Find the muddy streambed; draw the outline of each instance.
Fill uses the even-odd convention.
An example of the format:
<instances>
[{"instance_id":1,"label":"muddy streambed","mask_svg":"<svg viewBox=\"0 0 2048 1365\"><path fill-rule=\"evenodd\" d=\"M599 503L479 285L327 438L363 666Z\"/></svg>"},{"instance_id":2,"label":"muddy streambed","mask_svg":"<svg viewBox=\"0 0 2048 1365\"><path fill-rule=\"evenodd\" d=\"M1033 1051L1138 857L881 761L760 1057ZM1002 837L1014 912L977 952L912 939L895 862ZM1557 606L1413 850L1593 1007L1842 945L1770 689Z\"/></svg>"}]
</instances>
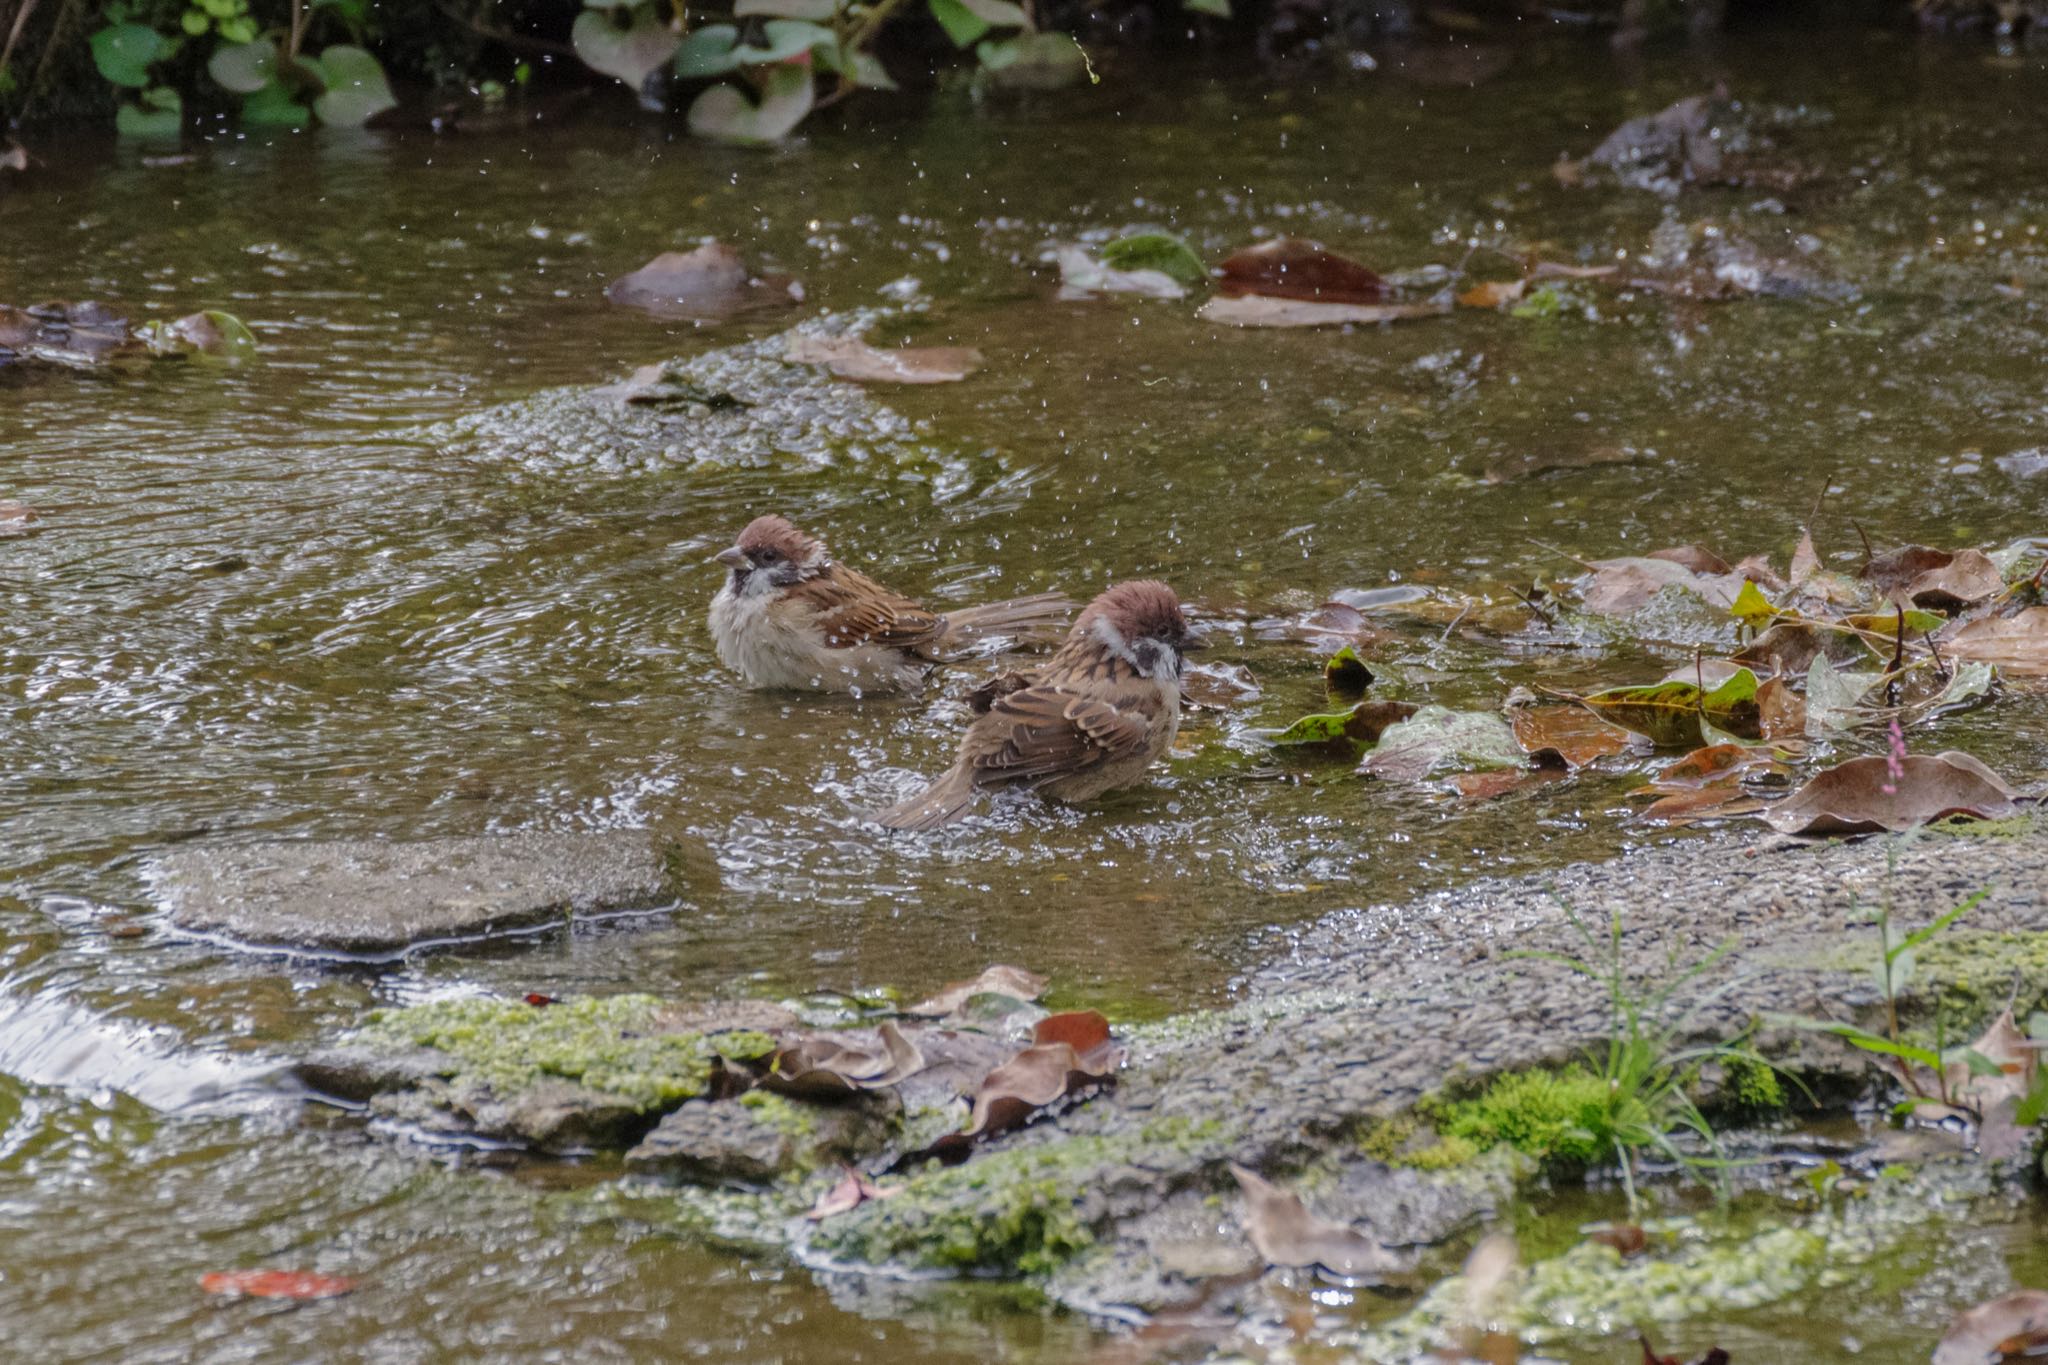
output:
<instances>
[{"instance_id":1,"label":"muddy streambed","mask_svg":"<svg viewBox=\"0 0 2048 1365\"><path fill-rule=\"evenodd\" d=\"M1853 570L1859 541L1999 545L2043 530L2048 267L2042 62L1876 34L1732 41L1716 58L1650 63L1633 85L1584 52L1535 48L1477 89L1384 73L1333 85L1108 87L1062 101L811 133L770 154L722 153L628 124L538 130L518 140L308 137L198 145L188 162L92 141L40 144L36 177L0 197L0 301L97 297L158 316L227 307L262 338L255 363L80 374L0 368L0 491L41 518L0 553L0 1319L52 1359L264 1359L321 1351L393 1358L1076 1359L1097 1329L972 1285L854 1285L667 1235L582 1198L609 1168L415 1147L264 1079L276 1061L384 1006L466 991L787 996L894 985L914 994L1004 960L1052 974L1056 999L1138 1020L1230 1001L1236 981L1324 915L1699 834L1634 821L1629 762L1487 803L1273 759L1256 733L1322 705L1319 652L1273 628L1342 588L1491 593L1573 573L1570 560L1693 542L1785 560L1818 496L1821 550ZM1193 724L1156 783L1085 812L1008 808L954 836L884 840L858 820L949 751L961 679L919 700L803 702L733 691L703 629L712 551L761 509L782 509L894 585L944 602L1164 576L1212 626L1215 658L1248 667L1262 694ZM203 839L441 835L657 826L703 841L716 874L674 915L370 968L257 957L163 932L141 873L148 854ZM767 334L806 314L908 301L886 334L982 348L988 368L964 384L883 395L914 428L915 456L613 469L566 451L422 435L498 403ZM1044 244L1168 224L1213 259L1262 232L1311 234L1388 269L1460 262L1472 237L1584 263L1650 249L1664 235L1735 237L1818 287L1721 303L1569 290L1556 317L1469 313L1344 334L1220 330L1173 303L1054 300ZM1551 163L1722 75L1812 179L1683 195L1558 185ZM1410 614L1373 656L1411 697L1489 709L1516 683L1570 688L1654 678L1685 654L1638 638L1470 629ZM605 281L711 235L803 280L798 312L701 329L607 306ZM1913 734L1916 749L1961 748L2028 782L2048 760L2048 698L2021 684ZM202 1271L315 1262L373 1283L353 1297L283 1312L201 1300ZM1873 1309L1852 1294L1805 1310L1852 1325ZM1919 1340L1864 1343L1866 1359L1924 1359ZM2043 1247L2013 1231L2012 1264L2040 1264Z\"/></svg>"}]
</instances>

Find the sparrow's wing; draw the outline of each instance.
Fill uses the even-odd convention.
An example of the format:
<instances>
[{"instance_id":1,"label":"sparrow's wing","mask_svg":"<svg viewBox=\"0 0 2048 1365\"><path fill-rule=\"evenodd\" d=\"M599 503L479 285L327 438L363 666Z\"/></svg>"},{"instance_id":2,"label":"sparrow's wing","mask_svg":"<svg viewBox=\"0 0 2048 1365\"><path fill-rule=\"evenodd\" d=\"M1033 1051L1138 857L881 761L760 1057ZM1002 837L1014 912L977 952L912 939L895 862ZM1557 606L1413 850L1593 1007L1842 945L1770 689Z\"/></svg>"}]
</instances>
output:
<instances>
[{"instance_id":1,"label":"sparrow's wing","mask_svg":"<svg viewBox=\"0 0 2048 1365\"><path fill-rule=\"evenodd\" d=\"M789 593L796 600L812 607L828 648L850 648L863 645L912 649L930 640L942 627L941 617L855 571L835 564L827 573L792 586Z\"/></svg>"},{"instance_id":2,"label":"sparrow's wing","mask_svg":"<svg viewBox=\"0 0 2048 1365\"><path fill-rule=\"evenodd\" d=\"M975 721L963 743L962 758L980 786L1032 785L1143 754L1153 725L1156 700L1149 703L1144 693L1077 693L1058 685L1038 684L995 699L986 715Z\"/></svg>"}]
</instances>

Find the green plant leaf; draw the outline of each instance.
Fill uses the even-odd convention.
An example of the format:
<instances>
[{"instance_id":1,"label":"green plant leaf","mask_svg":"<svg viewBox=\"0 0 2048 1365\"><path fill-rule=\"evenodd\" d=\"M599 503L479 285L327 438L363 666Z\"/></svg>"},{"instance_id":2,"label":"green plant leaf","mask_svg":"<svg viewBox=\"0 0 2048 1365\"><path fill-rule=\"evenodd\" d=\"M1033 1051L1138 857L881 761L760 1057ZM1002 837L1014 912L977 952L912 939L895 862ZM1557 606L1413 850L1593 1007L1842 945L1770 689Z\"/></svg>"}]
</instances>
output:
<instances>
[{"instance_id":1,"label":"green plant leaf","mask_svg":"<svg viewBox=\"0 0 2048 1365\"><path fill-rule=\"evenodd\" d=\"M738 28L730 24L713 24L692 31L684 38L675 55L674 68L677 76L684 79L710 78L732 72L742 64L740 58L735 55L738 41Z\"/></svg>"},{"instance_id":2,"label":"green plant leaf","mask_svg":"<svg viewBox=\"0 0 2048 1365\"><path fill-rule=\"evenodd\" d=\"M1100 259L1106 265L1118 271L1157 270L1185 285L1195 285L1207 279L1208 270L1198 255L1179 237L1164 233L1138 233L1115 239L1101 250Z\"/></svg>"},{"instance_id":3,"label":"green plant leaf","mask_svg":"<svg viewBox=\"0 0 2048 1365\"><path fill-rule=\"evenodd\" d=\"M116 128L122 136L155 138L178 137L183 125L181 96L174 90L164 87L156 87L143 92L135 103L123 103L117 111Z\"/></svg>"},{"instance_id":4,"label":"green plant leaf","mask_svg":"<svg viewBox=\"0 0 2048 1365\"><path fill-rule=\"evenodd\" d=\"M619 80L637 91L648 77L676 54L682 43L681 35L650 5L631 10L629 24L622 28L617 21L618 11L587 9L577 16L571 31L571 42L579 58L594 70Z\"/></svg>"},{"instance_id":5,"label":"green plant leaf","mask_svg":"<svg viewBox=\"0 0 2048 1365\"><path fill-rule=\"evenodd\" d=\"M312 113L309 107L299 101L278 80L249 95L243 102L240 113L240 122L247 127L304 127L312 121Z\"/></svg>"},{"instance_id":6,"label":"green plant leaf","mask_svg":"<svg viewBox=\"0 0 2048 1365\"><path fill-rule=\"evenodd\" d=\"M895 91L898 87L877 57L867 51L854 51L849 55L843 44L831 41L812 48L814 61L821 71L850 77L857 87Z\"/></svg>"},{"instance_id":7,"label":"green plant leaf","mask_svg":"<svg viewBox=\"0 0 2048 1365\"><path fill-rule=\"evenodd\" d=\"M332 126L360 126L378 113L397 106L381 66L373 55L359 47L337 44L325 49L320 56L320 69L329 87L314 103L314 111L322 123Z\"/></svg>"},{"instance_id":8,"label":"green plant leaf","mask_svg":"<svg viewBox=\"0 0 2048 1365\"><path fill-rule=\"evenodd\" d=\"M960 0L962 6L990 27L1024 27L1028 22L1028 17L1021 7L1010 0Z\"/></svg>"},{"instance_id":9,"label":"green plant leaf","mask_svg":"<svg viewBox=\"0 0 2048 1365\"><path fill-rule=\"evenodd\" d=\"M837 38L832 31L817 24L799 20L772 20L763 25L765 46L741 45L733 48L733 56L744 65L763 65L784 62L820 46L837 47Z\"/></svg>"},{"instance_id":10,"label":"green plant leaf","mask_svg":"<svg viewBox=\"0 0 2048 1365\"><path fill-rule=\"evenodd\" d=\"M988 32L990 25L965 7L959 0L927 0L928 8L957 48L966 48Z\"/></svg>"},{"instance_id":11,"label":"green plant leaf","mask_svg":"<svg viewBox=\"0 0 2048 1365\"><path fill-rule=\"evenodd\" d=\"M1712 690L1704 692L1693 682L1671 681L1645 686L1609 688L1579 699L1604 720L1650 738L1658 747L1697 748L1705 741L1702 722L1731 735L1754 740L1760 736L1761 717L1756 698L1759 684L1753 670L1741 668Z\"/></svg>"},{"instance_id":12,"label":"green plant leaf","mask_svg":"<svg viewBox=\"0 0 2048 1365\"><path fill-rule=\"evenodd\" d=\"M823 23L831 20L839 10L838 0L737 0L733 12L738 17L761 15Z\"/></svg>"},{"instance_id":13,"label":"green plant leaf","mask_svg":"<svg viewBox=\"0 0 2048 1365\"><path fill-rule=\"evenodd\" d=\"M277 79L278 53L274 42L258 41L218 47L208 60L207 69L213 80L225 89L248 96L262 90Z\"/></svg>"},{"instance_id":14,"label":"green plant leaf","mask_svg":"<svg viewBox=\"0 0 2048 1365\"><path fill-rule=\"evenodd\" d=\"M716 85L702 92L688 110L687 123L692 134L707 140L737 145L765 145L781 140L810 112L814 97L812 74L806 67L781 66L770 69L760 101L756 104L730 84Z\"/></svg>"},{"instance_id":15,"label":"green plant leaf","mask_svg":"<svg viewBox=\"0 0 2048 1365\"><path fill-rule=\"evenodd\" d=\"M1525 298L1510 309L1510 316L1523 319L1551 318L1558 315L1562 309L1562 298L1552 286L1542 286L1528 294Z\"/></svg>"},{"instance_id":16,"label":"green plant leaf","mask_svg":"<svg viewBox=\"0 0 2048 1365\"><path fill-rule=\"evenodd\" d=\"M1339 695L1358 695L1367 690L1374 680L1374 675L1353 646L1345 645L1323 665L1326 690Z\"/></svg>"},{"instance_id":17,"label":"green plant leaf","mask_svg":"<svg viewBox=\"0 0 2048 1365\"><path fill-rule=\"evenodd\" d=\"M1082 80L1087 68L1086 54L1068 33L1023 33L1008 38L983 40L975 49L982 68L995 84L1011 88L1048 90L1064 88Z\"/></svg>"},{"instance_id":18,"label":"green plant leaf","mask_svg":"<svg viewBox=\"0 0 2048 1365\"><path fill-rule=\"evenodd\" d=\"M94 62L101 75L114 84L139 89L149 85L148 66L166 54L167 44L157 31L143 24L123 23L109 26L94 33L89 40Z\"/></svg>"}]
</instances>

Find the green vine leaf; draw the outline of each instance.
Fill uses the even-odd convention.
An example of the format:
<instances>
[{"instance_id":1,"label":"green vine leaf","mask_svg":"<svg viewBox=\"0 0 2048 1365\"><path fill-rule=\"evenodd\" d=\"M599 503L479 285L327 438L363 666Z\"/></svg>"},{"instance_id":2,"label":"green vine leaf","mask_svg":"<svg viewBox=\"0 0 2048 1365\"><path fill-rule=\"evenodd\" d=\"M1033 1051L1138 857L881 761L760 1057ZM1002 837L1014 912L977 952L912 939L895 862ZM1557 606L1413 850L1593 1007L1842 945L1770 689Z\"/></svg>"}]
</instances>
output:
<instances>
[{"instance_id":1,"label":"green vine leaf","mask_svg":"<svg viewBox=\"0 0 2048 1365\"><path fill-rule=\"evenodd\" d=\"M314 103L314 111L323 123L332 126L360 126L378 113L396 106L397 102L376 58L362 48L339 44L323 50L320 60L320 68L329 88Z\"/></svg>"},{"instance_id":2,"label":"green vine leaf","mask_svg":"<svg viewBox=\"0 0 2048 1365\"><path fill-rule=\"evenodd\" d=\"M262 90L276 79L278 68L276 44L267 40L218 47L207 62L208 73L217 84L235 93L249 95Z\"/></svg>"},{"instance_id":3,"label":"green vine leaf","mask_svg":"<svg viewBox=\"0 0 2048 1365\"><path fill-rule=\"evenodd\" d=\"M616 10L584 9L572 26L571 39L578 56L592 69L615 78L637 91L651 74L672 59L682 42L682 36L650 5L633 8L628 26L620 27Z\"/></svg>"},{"instance_id":4,"label":"green vine leaf","mask_svg":"<svg viewBox=\"0 0 2048 1365\"><path fill-rule=\"evenodd\" d=\"M170 44L155 30L142 24L125 23L113 25L95 32L89 40L95 64L102 76L114 84L139 89L149 85L148 65L167 55Z\"/></svg>"},{"instance_id":5,"label":"green vine leaf","mask_svg":"<svg viewBox=\"0 0 2048 1365\"><path fill-rule=\"evenodd\" d=\"M781 140L810 112L814 98L812 75L807 67L779 66L770 70L758 105L730 84L719 84L702 92L688 111L687 120L691 133L703 139L735 145L766 145Z\"/></svg>"}]
</instances>

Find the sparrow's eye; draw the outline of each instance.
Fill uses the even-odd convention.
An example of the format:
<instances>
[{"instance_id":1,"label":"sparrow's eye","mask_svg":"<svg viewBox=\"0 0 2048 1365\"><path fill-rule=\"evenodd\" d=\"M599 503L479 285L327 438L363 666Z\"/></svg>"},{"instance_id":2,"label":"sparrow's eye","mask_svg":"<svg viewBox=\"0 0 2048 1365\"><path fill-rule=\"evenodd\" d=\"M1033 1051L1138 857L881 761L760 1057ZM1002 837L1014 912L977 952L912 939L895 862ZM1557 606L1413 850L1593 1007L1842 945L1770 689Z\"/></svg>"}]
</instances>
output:
<instances>
[{"instance_id":1,"label":"sparrow's eye","mask_svg":"<svg viewBox=\"0 0 2048 1365\"><path fill-rule=\"evenodd\" d=\"M773 563L781 558L780 553L772 548L765 548L758 552L759 559L764 563Z\"/></svg>"}]
</instances>

